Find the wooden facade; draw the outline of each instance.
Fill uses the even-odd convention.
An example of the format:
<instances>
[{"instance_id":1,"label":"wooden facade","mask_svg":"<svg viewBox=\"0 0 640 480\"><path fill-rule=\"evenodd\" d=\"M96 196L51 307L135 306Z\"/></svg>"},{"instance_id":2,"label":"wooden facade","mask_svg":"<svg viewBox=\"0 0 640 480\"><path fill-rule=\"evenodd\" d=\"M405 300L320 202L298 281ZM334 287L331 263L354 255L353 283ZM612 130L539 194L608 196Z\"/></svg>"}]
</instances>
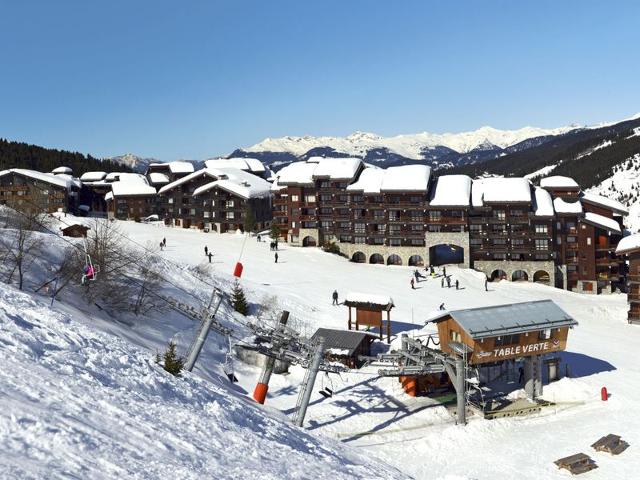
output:
<instances>
[{"instance_id":1,"label":"wooden facade","mask_svg":"<svg viewBox=\"0 0 640 480\"><path fill-rule=\"evenodd\" d=\"M11 169L0 173L0 205L12 206L18 208L32 209L52 213L60 210L65 211L75 212L77 206L78 188L59 180L53 175L36 172L30 173L31 171L19 169Z\"/></svg>"}]
</instances>

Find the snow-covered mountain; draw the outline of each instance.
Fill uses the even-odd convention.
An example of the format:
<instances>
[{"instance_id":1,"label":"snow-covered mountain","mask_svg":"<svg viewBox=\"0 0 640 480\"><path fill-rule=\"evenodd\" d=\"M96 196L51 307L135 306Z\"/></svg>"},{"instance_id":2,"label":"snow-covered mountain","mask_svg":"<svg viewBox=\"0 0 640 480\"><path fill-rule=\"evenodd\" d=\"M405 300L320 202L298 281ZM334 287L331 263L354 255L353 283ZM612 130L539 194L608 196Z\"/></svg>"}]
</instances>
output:
<instances>
[{"instance_id":1,"label":"snow-covered mountain","mask_svg":"<svg viewBox=\"0 0 640 480\"><path fill-rule=\"evenodd\" d=\"M144 172L150 163L155 163L160 161L154 158L146 158L135 155L131 153L116 156L108 158L108 159L130 168L137 172L142 173Z\"/></svg>"}]
</instances>

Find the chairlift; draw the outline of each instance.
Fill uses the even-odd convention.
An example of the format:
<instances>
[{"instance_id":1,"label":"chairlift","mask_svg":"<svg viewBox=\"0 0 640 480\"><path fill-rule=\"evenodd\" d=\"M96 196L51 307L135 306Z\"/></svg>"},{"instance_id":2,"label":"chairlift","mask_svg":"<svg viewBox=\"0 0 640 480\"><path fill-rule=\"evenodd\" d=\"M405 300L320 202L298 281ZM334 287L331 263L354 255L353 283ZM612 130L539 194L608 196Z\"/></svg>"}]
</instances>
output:
<instances>
[{"instance_id":1,"label":"chairlift","mask_svg":"<svg viewBox=\"0 0 640 480\"><path fill-rule=\"evenodd\" d=\"M83 274L81 278L81 285L88 285L88 281L95 281L100 271L99 265L94 265L92 261L91 257L88 251L87 240L86 234L83 238L84 242L85 264L83 270Z\"/></svg>"},{"instance_id":2,"label":"chairlift","mask_svg":"<svg viewBox=\"0 0 640 480\"><path fill-rule=\"evenodd\" d=\"M227 336L228 343L227 341L228 348L227 352L225 356L225 361L223 366L223 370L230 382L235 383L239 382L234 372L234 362L233 355L231 349L231 340L230 336Z\"/></svg>"},{"instance_id":3,"label":"chairlift","mask_svg":"<svg viewBox=\"0 0 640 480\"><path fill-rule=\"evenodd\" d=\"M326 376L322 377L322 387L320 391L318 392L325 398L330 398L332 397L334 392L332 379L329 377L329 373L325 371L325 375ZM328 381L330 386L325 386L324 381L325 383L325 377Z\"/></svg>"}]
</instances>

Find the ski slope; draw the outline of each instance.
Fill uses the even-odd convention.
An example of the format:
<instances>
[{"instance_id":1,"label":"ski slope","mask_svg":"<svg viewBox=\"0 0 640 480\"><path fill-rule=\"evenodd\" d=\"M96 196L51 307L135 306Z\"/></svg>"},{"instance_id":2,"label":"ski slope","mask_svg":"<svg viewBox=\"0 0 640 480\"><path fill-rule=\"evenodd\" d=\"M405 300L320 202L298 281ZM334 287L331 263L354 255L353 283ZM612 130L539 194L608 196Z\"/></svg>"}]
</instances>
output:
<instances>
[{"instance_id":1,"label":"ski slope","mask_svg":"<svg viewBox=\"0 0 640 480\"><path fill-rule=\"evenodd\" d=\"M141 443L144 458L149 455L151 468L171 468L189 475L188 464L202 474L232 463L230 458L212 459L189 450L186 444L204 448L203 431L234 432L223 444L233 445L232 454L247 460L246 470L252 472L264 461L265 478L356 478L479 479L510 477L525 479L561 479L569 476L552 465L554 460L580 451L591 455L601 468L587 474L594 479L631 478L640 467L640 459L633 450L640 444L640 367L635 360L640 328L626 324L626 299L623 295L587 296L532 284L502 282L490 284L486 293L482 274L450 266L446 271L460 281L461 290L441 288L439 279L420 282L413 291L409 284L413 268L357 264L313 248L296 248L281 244L277 265L267 243L235 234L218 234L128 222L117 222L127 236L141 245L157 245L164 236L168 247L154 256L157 268L168 280L204 299L211 291L187 272L196 265L209 270L211 281L227 289L234 278L230 275L242 252L242 285L253 308L266 301L291 313L291 321L309 335L318 327L346 328L347 308L331 306L331 293L337 288L341 300L350 291L392 296L396 306L392 311L394 342L401 331L420 336L435 330L423 322L444 302L447 308L463 308L551 298L581 323L571 331L564 359L571 367L571 377L545 386L544 397L558 404L530 417L486 421L472 415L467 426L455 425L451 412L431 399L406 396L395 378L378 378L373 367L341 375L319 376L307 415L305 433L276 420L292 413L304 371L294 366L288 375L273 375L265 411L254 406L249 398L259 374L258 368L236 362L237 384L232 392L228 384L220 380L224 341L211 334L195 374L178 381L157 371L151 354L175 337L182 349L190 342L196 327L180 317L165 314L146 319L126 319L127 325L108 319L80 319L81 337L99 338L100 349L107 349L106 384L92 379L91 399L112 401L114 390L127 395L116 414L100 404L100 414L109 416L101 426L112 439L121 429L118 422L129 420L129 410L141 416L140 424L132 423L131 430L166 432L174 449L171 461L154 451L148 440L134 440L123 451L131 454L130 445ZM27 378L28 360L8 403L21 414L20 384L37 399L56 392L46 382L79 382L78 390L86 386L81 358L70 362L80 376L46 373L44 383ZM632 446L617 459L593 452L588 445L608 433L619 434ZM285 444L283 456L271 460L258 456L252 438L254 427L275 446ZM209 396L224 397L219 410L231 409L232 424L216 424L227 420L226 415L195 417L205 411ZM64 303L57 304L56 330L73 322L76 310ZM87 467L98 456L89 448L73 458L94 473L98 467ZM0 336L2 350L19 343L23 327L16 326L12 337ZM79 355L77 343L67 338L55 355ZM180 429L160 414L166 410L172 415L185 415L187 428ZM37 441L37 435L18 435L15 425L10 436L17 435L25 450ZM324 457L304 450L305 441L330 452ZM35 403L33 417L42 423L49 409ZM75 412L89 409L86 396L68 407ZM331 386L336 394L327 400L316 392L323 386ZM27 343L47 352L47 336ZM600 387L607 386L612 396L608 402L599 401ZM247 478L230 469L214 478ZM152 399L159 404L146 417L142 406ZM3 407L1 431L17 420L3 416L8 409ZM215 253L211 265L203 254L205 245ZM41 305L32 307L43 319L47 309ZM103 451L106 458L120 451L114 446ZM388 468L364 462L377 460L388 463ZM135 379L120 376L133 367ZM3 292L2 305L11 305L12 300ZM305 472L289 465L298 462L306 465ZM235 324L231 314L225 310L227 324ZM32 473L44 461L34 459ZM278 461L286 462L287 470L278 470ZM70 461L60 461L64 468L72 468ZM5 384L9 368L0 373ZM245 440L252 446L235 446ZM258 427L266 422L273 430ZM124 351L129 359L120 364ZM129 470L142 476L134 465ZM75 340L77 333L64 333ZM14 318L3 314L3 322ZM10 296L22 296L11 289Z\"/></svg>"}]
</instances>

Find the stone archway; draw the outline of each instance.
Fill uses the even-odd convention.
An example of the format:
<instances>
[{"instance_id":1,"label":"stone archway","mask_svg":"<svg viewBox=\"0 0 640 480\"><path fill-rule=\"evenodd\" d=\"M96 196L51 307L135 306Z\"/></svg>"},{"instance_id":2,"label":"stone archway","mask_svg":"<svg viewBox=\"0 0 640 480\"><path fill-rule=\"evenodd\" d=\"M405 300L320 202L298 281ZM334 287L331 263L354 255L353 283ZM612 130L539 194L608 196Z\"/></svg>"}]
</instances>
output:
<instances>
[{"instance_id":1,"label":"stone archway","mask_svg":"<svg viewBox=\"0 0 640 480\"><path fill-rule=\"evenodd\" d=\"M305 247L316 247L317 245L316 239L314 237L310 236L307 236L303 238L302 242L302 246Z\"/></svg>"},{"instance_id":2,"label":"stone archway","mask_svg":"<svg viewBox=\"0 0 640 480\"><path fill-rule=\"evenodd\" d=\"M507 273L503 270L499 269L495 269L491 274L490 279L492 282L495 281L499 281L507 278Z\"/></svg>"},{"instance_id":3,"label":"stone archway","mask_svg":"<svg viewBox=\"0 0 640 480\"><path fill-rule=\"evenodd\" d=\"M512 273L511 280L514 281L528 281L528 277L529 277L527 272L523 270L516 270Z\"/></svg>"},{"instance_id":4,"label":"stone archway","mask_svg":"<svg viewBox=\"0 0 640 480\"><path fill-rule=\"evenodd\" d=\"M351 261L357 263L366 263L366 256L363 252L359 251L358 251L352 254Z\"/></svg>"},{"instance_id":5,"label":"stone archway","mask_svg":"<svg viewBox=\"0 0 640 480\"><path fill-rule=\"evenodd\" d=\"M434 245L429 248L429 254L430 264L434 266L449 264L459 264L464 263L464 248L460 246L452 244L437 244L439 245Z\"/></svg>"},{"instance_id":6,"label":"stone archway","mask_svg":"<svg viewBox=\"0 0 640 480\"><path fill-rule=\"evenodd\" d=\"M422 256L418 255L413 255L409 257L408 264L410 266L416 266L420 267L424 266L424 261Z\"/></svg>"},{"instance_id":7,"label":"stone archway","mask_svg":"<svg viewBox=\"0 0 640 480\"><path fill-rule=\"evenodd\" d=\"M533 277L533 281L537 283L541 283L549 285L550 283L550 277L549 273L543 270L539 270L535 272Z\"/></svg>"},{"instance_id":8,"label":"stone archway","mask_svg":"<svg viewBox=\"0 0 640 480\"><path fill-rule=\"evenodd\" d=\"M400 256L396 254L391 254L387 259L387 265L392 265L401 266L402 264L402 260Z\"/></svg>"},{"instance_id":9,"label":"stone archway","mask_svg":"<svg viewBox=\"0 0 640 480\"><path fill-rule=\"evenodd\" d=\"M380 264L384 265L385 263L384 258L381 254L375 253L370 256L369 261L370 264Z\"/></svg>"}]
</instances>

